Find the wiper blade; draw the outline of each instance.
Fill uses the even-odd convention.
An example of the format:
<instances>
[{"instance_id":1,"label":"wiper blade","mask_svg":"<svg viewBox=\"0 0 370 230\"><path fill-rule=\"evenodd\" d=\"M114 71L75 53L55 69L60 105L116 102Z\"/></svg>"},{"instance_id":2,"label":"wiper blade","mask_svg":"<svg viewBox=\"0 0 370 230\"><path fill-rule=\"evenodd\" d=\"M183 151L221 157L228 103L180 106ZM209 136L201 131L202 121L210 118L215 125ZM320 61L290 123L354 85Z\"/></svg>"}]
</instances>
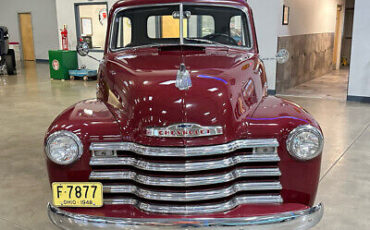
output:
<instances>
[{"instance_id":1,"label":"wiper blade","mask_svg":"<svg viewBox=\"0 0 370 230\"><path fill-rule=\"evenodd\" d=\"M183 38L187 41L194 41L200 43L215 44L223 44L221 43L205 39L197 38Z\"/></svg>"}]
</instances>

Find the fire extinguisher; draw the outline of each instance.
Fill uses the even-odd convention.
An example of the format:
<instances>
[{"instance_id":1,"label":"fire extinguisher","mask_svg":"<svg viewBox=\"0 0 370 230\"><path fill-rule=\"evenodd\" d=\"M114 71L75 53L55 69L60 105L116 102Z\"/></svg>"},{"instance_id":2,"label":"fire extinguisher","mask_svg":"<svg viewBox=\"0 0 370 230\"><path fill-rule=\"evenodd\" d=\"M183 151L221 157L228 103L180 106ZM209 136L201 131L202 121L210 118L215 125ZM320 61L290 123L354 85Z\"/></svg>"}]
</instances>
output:
<instances>
[{"instance_id":1,"label":"fire extinguisher","mask_svg":"<svg viewBox=\"0 0 370 230\"><path fill-rule=\"evenodd\" d=\"M66 27L68 26L64 25L64 29L62 31L61 29L62 45L62 49L64 50L68 50L68 32Z\"/></svg>"}]
</instances>

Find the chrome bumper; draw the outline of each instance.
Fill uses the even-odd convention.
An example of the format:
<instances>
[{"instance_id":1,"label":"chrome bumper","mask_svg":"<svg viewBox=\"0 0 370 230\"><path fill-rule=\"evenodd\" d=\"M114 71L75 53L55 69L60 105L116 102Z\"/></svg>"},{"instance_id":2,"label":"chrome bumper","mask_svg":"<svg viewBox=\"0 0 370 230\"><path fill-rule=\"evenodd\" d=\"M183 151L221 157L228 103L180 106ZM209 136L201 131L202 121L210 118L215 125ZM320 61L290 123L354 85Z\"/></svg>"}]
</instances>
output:
<instances>
[{"instance_id":1,"label":"chrome bumper","mask_svg":"<svg viewBox=\"0 0 370 230\"><path fill-rule=\"evenodd\" d=\"M316 206L305 210L293 212L288 212L267 216L263 216L240 218L207 218L185 219L126 219L103 217L83 215L67 212L48 204L48 214L51 221L60 228L65 230L84 229L95 230L93 229L126 230L138 229L149 230L153 230L172 229L170 230L184 229L211 230L209 229L238 230L244 229L247 230L303 230L309 229L317 224L321 220L324 211L322 203Z\"/></svg>"}]
</instances>

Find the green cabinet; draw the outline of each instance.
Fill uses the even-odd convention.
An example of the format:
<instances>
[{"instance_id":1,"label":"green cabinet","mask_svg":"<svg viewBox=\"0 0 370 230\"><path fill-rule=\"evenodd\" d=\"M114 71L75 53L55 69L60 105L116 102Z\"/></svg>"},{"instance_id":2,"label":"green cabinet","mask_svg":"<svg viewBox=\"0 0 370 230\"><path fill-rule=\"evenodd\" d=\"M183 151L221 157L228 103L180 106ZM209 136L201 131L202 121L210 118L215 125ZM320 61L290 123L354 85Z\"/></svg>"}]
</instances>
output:
<instances>
[{"instance_id":1,"label":"green cabinet","mask_svg":"<svg viewBox=\"0 0 370 230\"><path fill-rule=\"evenodd\" d=\"M77 51L53 50L49 50L49 59L50 77L54 79L58 79L61 80L63 79L68 80L70 79L69 74L69 70L73 70L78 69Z\"/></svg>"}]
</instances>

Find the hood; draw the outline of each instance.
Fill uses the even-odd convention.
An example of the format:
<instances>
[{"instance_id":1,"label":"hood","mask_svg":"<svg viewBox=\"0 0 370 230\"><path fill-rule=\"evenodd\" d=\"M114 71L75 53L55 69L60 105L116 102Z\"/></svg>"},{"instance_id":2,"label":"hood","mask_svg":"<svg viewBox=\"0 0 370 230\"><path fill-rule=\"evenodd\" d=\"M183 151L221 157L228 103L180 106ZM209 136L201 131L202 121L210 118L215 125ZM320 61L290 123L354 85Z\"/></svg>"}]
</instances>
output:
<instances>
[{"instance_id":1,"label":"hood","mask_svg":"<svg viewBox=\"0 0 370 230\"><path fill-rule=\"evenodd\" d=\"M115 56L109 67L116 72L115 83L116 91L122 99L123 109L119 111L121 117L126 118L119 121L125 141L130 141L147 145L160 146L195 146L208 144L210 145L224 143L246 136L246 128L242 118L251 114L254 106L240 111L239 105L242 90L252 72L252 62L244 51L214 48L185 50L176 48L172 49L157 49L149 48L138 51L126 51ZM194 123L203 126L222 126L224 135L196 138L159 138L147 137L145 129L153 127L165 127L181 123ZM190 75L192 86L187 90L181 90L176 87L176 76L182 62Z\"/></svg>"}]
</instances>

